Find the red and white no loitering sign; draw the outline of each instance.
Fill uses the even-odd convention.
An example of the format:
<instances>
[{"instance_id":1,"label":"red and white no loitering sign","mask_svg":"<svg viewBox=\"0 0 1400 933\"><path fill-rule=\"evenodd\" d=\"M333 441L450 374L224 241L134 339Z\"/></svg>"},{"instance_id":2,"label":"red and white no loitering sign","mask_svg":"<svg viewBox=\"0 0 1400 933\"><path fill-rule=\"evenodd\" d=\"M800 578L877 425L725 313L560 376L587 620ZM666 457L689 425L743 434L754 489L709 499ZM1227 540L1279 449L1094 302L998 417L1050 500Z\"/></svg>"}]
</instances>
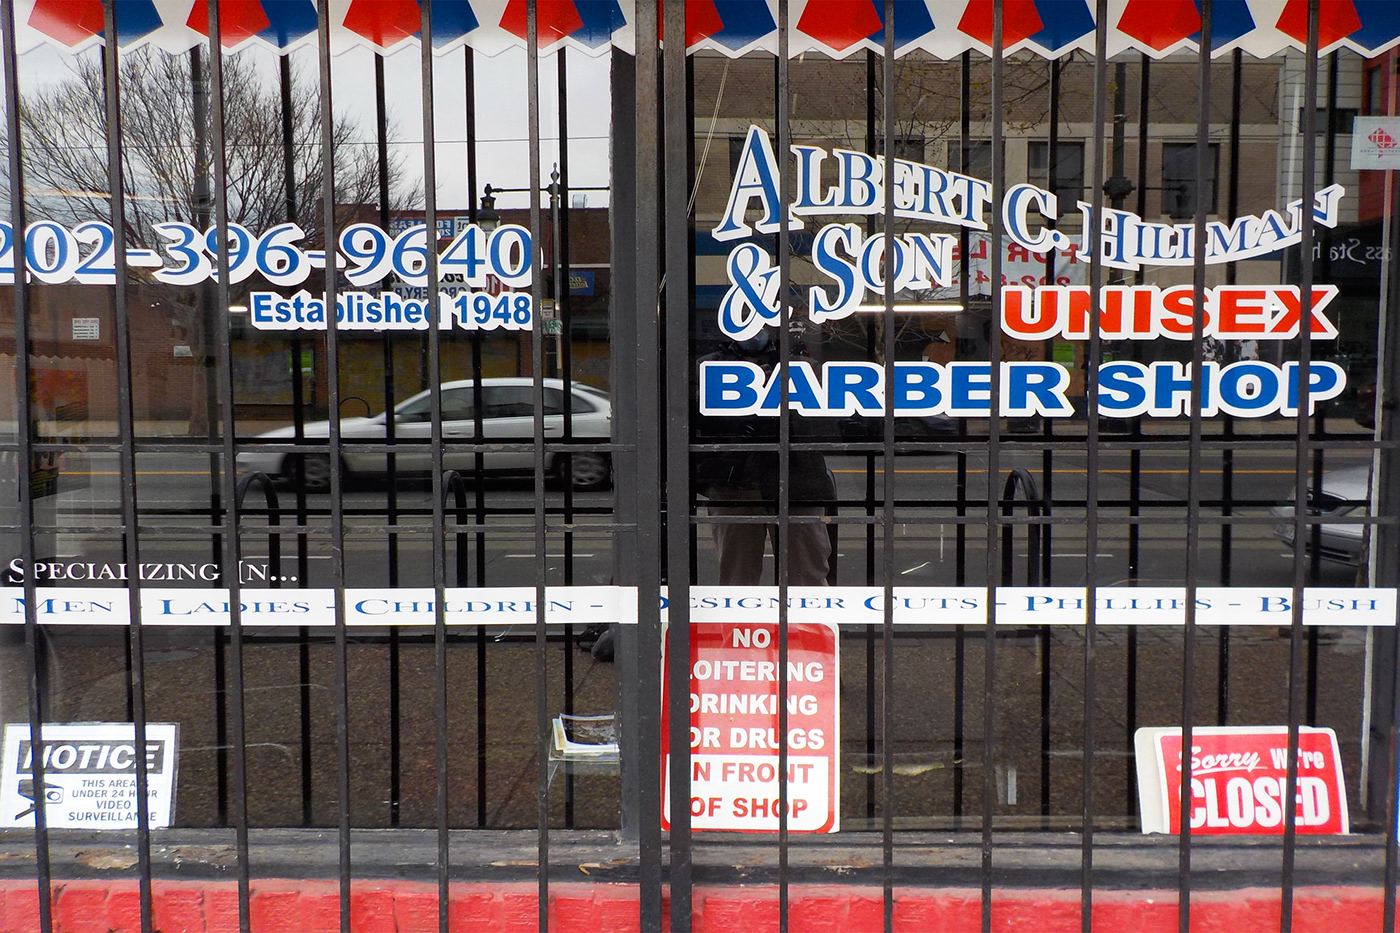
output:
<instances>
[{"instance_id":1,"label":"red and white no loitering sign","mask_svg":"<svg viewBox=\"0 0 1400 933\"><path fill-rule=\"evenodd\" d=\"M1283 834L1288 756L1288 729L1284 726L1198 727L1192 730L1190 820L1192 834ZM1300 727L1296 790L1293 799L1298 834L1344 834L1350 831L1344 775L1336 737L1332 728ZM1181 832L1182 738L1180 729L1151 728L1138 730L1135 740L1143 832Z\"/></svg>"},{"instance_id":2,"label":"red and white no loitering sign","mask_svg":"<svg viewBox=\"0 0 1400 933\"><path fill-rule=\"evenodd\" d=\"M691 811L692 829L761 832L778 831L780 815L778 625L746 622L691 624L690 679ZM787 777L788 829L792 832L836 832L839 827L839 691L838 630L821 622L788 624L787 699ZM664 774L670 775L668 696L663 694L662 723ZM666 781L663 828L670 829L671 802L669 777ZM667 630L666 649L670 651L671 631Z\"/></svg>"}]
</instances>

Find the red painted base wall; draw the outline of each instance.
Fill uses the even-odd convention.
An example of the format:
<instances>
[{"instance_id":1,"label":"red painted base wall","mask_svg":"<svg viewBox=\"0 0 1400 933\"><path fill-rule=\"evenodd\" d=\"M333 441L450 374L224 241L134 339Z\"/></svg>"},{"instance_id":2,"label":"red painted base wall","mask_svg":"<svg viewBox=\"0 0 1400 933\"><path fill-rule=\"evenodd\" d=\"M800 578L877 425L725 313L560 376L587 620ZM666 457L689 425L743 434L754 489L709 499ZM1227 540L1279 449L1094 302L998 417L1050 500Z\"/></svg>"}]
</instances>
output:
<instances>
[{"instance_id":1,"label":"red painted base wall","mask_svg":"<svg viewBox=\"0 0 1400 933\"><path fill-rule=\"evenodd\" d=\"M251 922L253 933L332 933L339 930L339 895L334 881L257 880L252 883ZM139 891L134 880L54 882L53 911L55 933L140 933ZM435 884L364 881L352 885L351 928L358 933L435 933L439 927ZM550 930L559 933L639 933L638 890L633 885L561 883L551 885ZM153 927L161 933L238 933L237 885L230 882L157 882L153 892ZM448 928L455 933L534 933L538 927L537 889L531 884L452 884ZM880 933L883 929L880 889L833 885L790 888L790 933ZM694 933L778 933L778 904L776 887L697 887L694 896ZM1377 888L1299 888L1295 894L1294 928L1295 933L1345 933L1381 929L1382 899ZM974 890L900 889L895 894L893 929L902 933L981 933L980 895ZM1007 890L994 896L992 930L1010 933L1080 933L1078 890ZM1252 889L1194 894L1191 929L1203 933L1276 933L1281 923L1278 891ZM1097 933L1177 933L1176 892L1114 891L1095 895L1092 928ZM34 933L39 930L37 890L33 882L0 881L0 933Z\"/></svg>"}]
</instances>

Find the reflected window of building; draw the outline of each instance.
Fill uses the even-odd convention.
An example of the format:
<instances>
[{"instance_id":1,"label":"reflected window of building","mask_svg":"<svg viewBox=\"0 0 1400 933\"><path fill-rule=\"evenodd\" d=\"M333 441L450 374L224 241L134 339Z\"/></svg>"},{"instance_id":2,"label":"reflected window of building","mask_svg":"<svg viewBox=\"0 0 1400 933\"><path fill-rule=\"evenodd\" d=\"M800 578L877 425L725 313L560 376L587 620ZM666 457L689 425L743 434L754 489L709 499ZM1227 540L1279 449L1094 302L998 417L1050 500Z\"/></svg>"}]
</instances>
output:
<instances>
[{"instance_id":1,"label":"reflected window of building","mask_svg":"<svg viewBox=\"0 0 1400 933\"><path fill-rule=\"evenodd\" d=\"M959 153L959 147L950 146L950 154L958 154L955 169L963 174L990 181L992 177L992 143L988 140L974 140L962 145Z\"/></svg>"},{"instance_id":2,"label":"reflected window of building","mask_svg":"<svg viewBox=\"0 0 1400 933\"><path fill-rule=\"evenodd\" d=\"M1053 189L1051 185L1052 166L1050 142L1033 140L1029 142L1027 154L1027 180L1047 190L1052 190L1059 201L1061 212L1071 211L1076 202L1085 196L1084 173L1085 168L1084 143L1080 141L1060 141L1055 144L1053 164Z\"/></svg>"},{"instance_id":3,"label":"reflected window of building","mask_svg":"<svg viewBox=\"0 0 1400 933\"><path fill-rule=\"evenodd\" d=\"M1163 143L1162 160L1161 211L1169 217L1187 219L1194 215L1199 198L1204 200L1207 213L1214 214L1218 212L1219 144L1211 143L1208 173L1203 185L1198 184L1197 161L1197 147L1195 143L1170 143Z\"/></svg>"}]
</instances>

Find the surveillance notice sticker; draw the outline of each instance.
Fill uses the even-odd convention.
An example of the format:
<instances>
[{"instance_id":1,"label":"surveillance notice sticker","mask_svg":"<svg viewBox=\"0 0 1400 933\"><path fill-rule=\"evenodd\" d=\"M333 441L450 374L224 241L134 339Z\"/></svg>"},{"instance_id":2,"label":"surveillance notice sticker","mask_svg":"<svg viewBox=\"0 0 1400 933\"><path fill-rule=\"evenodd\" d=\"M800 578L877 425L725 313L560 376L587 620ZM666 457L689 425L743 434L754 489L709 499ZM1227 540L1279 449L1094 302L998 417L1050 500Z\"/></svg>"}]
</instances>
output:
<instances>
[{"instance_id":1,"label":"surveillance notice sticker","mask_svg":"<svg viewBox=\"0 0 1400 933\"><path fill-rule=\"evenodd\" d=\"M37 805L44 805L48 827L58 829L132 829L138 826L137 761L134 724L128 723L44 724L42 735L42 786L34 779L34 750L28 723L5 725L3 748L3 770L0 774L0 828L33 827ZM177 724L147 724L145 747L150 828L169 827L173 817L176 764Z\"/></svg>"},{"instance_id":2,"label":"surveillance notice sticker","mask_svg":"<svg viewBox=\"0 0 1400 933\"><path fill-rule=\"evenodd\" d=\"M782 811L779 708L782 673L778 664L778 626L767 622L700 622L691 624L690 689L690 808L692 829L761 832L777 832ZM819 623L788 624L786 764L788 827L791 832L836 832L839 827L839 705L838 632L834 625ZM669 828L672 803L667 779L663 827ZM667 698L663 696L662 743L668 741ZM663 746L667 773L673 761L669 749ZM668 651L673 630L667 629Z\"/></svg>"}]
</instances>

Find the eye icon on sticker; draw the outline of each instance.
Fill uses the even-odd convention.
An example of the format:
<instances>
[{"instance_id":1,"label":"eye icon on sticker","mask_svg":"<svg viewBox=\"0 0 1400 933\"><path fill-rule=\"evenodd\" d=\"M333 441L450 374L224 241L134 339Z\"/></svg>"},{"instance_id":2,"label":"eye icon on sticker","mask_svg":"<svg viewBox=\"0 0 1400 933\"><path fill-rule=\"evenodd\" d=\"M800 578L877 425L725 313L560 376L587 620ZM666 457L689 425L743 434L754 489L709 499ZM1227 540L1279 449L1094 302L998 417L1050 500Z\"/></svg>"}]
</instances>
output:
<instances>
[{"instance_id":1,"label":"eye icon on sticker","mask_svg":"<svg viewBox=\"0 0 1400 933\"><path fill-rule=\"evenodd\" d=\"M21 818L35 811L37 807L37 802L34 779L20 780L18 788L18 795L30 801L28 808L16 815L15 819ZM44 783L43 788L43 798L46 804L56 804L62 802L64 795L62 786Z\"/></svg>"}]
</instances>

